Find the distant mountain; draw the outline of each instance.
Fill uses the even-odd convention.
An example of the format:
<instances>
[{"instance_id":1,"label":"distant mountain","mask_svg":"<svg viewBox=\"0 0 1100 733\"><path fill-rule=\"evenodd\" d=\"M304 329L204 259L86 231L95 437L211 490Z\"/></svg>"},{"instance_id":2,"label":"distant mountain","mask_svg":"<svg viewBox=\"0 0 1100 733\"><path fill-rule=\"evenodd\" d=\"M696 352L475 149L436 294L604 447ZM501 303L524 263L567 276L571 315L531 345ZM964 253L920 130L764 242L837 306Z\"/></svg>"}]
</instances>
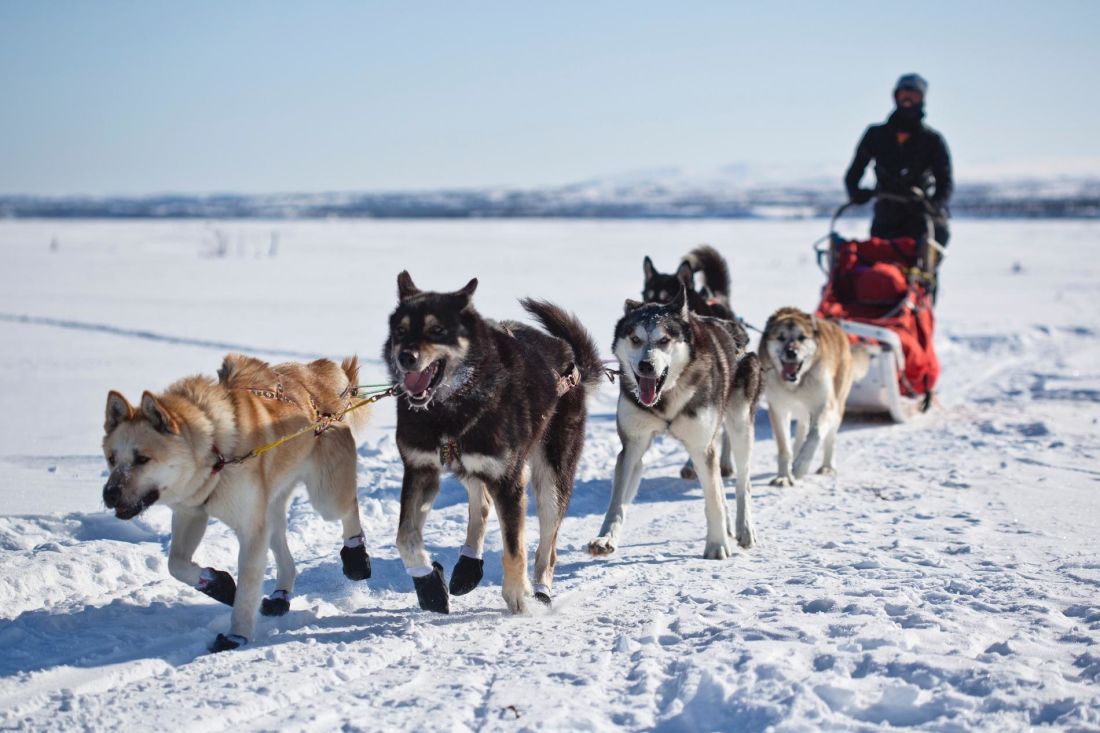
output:
<instances>
[{"instance_id":1,"label":"distant mountain","mask_svg":"<svg viewBox=\"0 0 1100 733\"><path fill-rule=\"evenodd\" d=\"M845 198L834 166L764 166L733 163L709 172L693 173L674 168L638 171L559 186L531 188L504 187L430 191L259 194L157 195L138 197L66 197L0 196L0 218L316 218L339 217L396 218L494 218L519 217L614 218L808 218L830 215ZM954 216L991 217L1100 218L1100 176L1077 175L1007 178L986 182L960 181L950 206Z\"/></svg>"}]
</instances>

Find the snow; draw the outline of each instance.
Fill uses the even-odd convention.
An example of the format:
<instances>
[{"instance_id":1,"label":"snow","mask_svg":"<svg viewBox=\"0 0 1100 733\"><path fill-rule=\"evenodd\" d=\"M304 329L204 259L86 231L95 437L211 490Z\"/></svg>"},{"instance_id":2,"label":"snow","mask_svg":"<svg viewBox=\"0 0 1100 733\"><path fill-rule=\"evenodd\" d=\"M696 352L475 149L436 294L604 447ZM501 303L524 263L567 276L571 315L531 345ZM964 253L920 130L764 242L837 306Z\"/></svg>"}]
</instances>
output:
<instances>
[{"instance_id":1,"label":"snow","mask_svg":"<svg viewBox=\"0 0 1100 733\"><path fill-rule=\"evenodd\" d=\"M1100 554L1097 548L1100 396L1100 222L956 222L944 277L937 341L944 369L937 409L904 426L872 421L846 423L838 445L839 477L813 477L794 488L774 488L775 448L763 410L758 418L753 477L758 546L724 562L701 560L704 529L701 487L676 477L685 453L671 440L655 444L618 553L604 560L584 554L607 506L616 440L613 386L592 400L586 448L561 538L554 610L512 618L500 599L500 537L491 519L484 587L453 601L450 617L421 612L394 548L401 468L392 438L393 404L381 403L360 452L359 495L375 577L354 585L339 572L337 525L324 523L299 495L291 506L290 544L301 573L289 615L260 621L256 640L240 652L210 656L205 645L228 626L229 610L177 582L166 571L170 512L158 506L129 524L113 518L99 501L105 465L99 451L106 391L113 388L135 397L190 372L213 372L229 348L277 359L360 353L365 382L384 376L377 358L400 269L408 268L421 287L455 289L477 275L479 310L494 317L521 317L518 296L545 296L574 310L606 346L624 298L638 296L643 254L670 271L684 251L705 240L732 261L735 308L755 326L779 305L814 306L821 280L809 249L824 221L490 221L0 222L0 467L0 728L38 731L83 729L390 730L873 730L898 727L941 730L1096 729L1100 724ZM428 548L450 571L465 533L465 490L447 478L426 529ZM236 540L216 522L198 552L198 562L235 570Z\"/></svg>"}]
</instances>

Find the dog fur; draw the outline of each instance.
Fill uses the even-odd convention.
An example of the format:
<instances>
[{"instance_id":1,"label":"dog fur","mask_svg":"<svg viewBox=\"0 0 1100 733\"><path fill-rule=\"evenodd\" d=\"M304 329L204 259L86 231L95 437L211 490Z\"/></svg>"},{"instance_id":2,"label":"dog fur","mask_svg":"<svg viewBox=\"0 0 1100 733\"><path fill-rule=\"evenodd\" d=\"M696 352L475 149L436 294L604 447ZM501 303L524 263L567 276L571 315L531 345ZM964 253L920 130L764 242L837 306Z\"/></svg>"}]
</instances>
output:
<instances>
[{"instance_id":1,"label":"dog fur","mask_svg":"<svg viewBox=\"0 0 1100 733\"><path fill-rule=\"evenodd\" d=\"M131 519L156 502L172 509L172 532L168 565L172 576L233 606L230 635L252 638L269 548L276 555L278 602L265 601L276 613L285 612L297 573L287 543L287 506L293 488L302 481L313 505L325 520L341 520L344 539L363 538L356 493L356 446L352 431L365 421L367 409L356 410L318 436L304 435L252 460L218 469L219 456L234 458L312 423L319 414L334 414L344 408L358 377L358 359L349 358L339 365L327 360L272 366L258 359L232 354L226 357L216 379L202 375L184 378L157 395L146 390L136 408L115 390L108 394L103 449L111 471L103 493L105 503L121 519ZM205 585L204 570L192 558L205 533L209 516L225 521L239 539L238 574L236 585L226 573L207 568L208 573L223 575L225 584L218 594Z\"/></svg>"},{"instance_id":2,"label":"dog fur","mask_svg":"<svg viewBox=\"0 0 1100 733\"><path fill-rule=\"evenodd\" d=\"M704 558L721 559L731 556L734 542L747 549L756 542L750 503L750 470L755 414L761 390L760 362L755 353L745 353L749 339L739 322L698 315L690 311L684 287L669 304L645 304L627 300L623 318L617 323L612 349L619 362L621 374L616 426L623 446L616 463L611 502L598 537L590 542L587 551L596 556L613 553L620 541L626 506L633 501L640 484L643 456L656 436L668 432L682 442L699 472L704 494L707 526ZM731 437L737 473L737 512L735 525L731 526L719 470L718 441L723 426Z\"/></svg>"},{"instance_id":3,"label":"dog fur","mask_svg":"<svg viewBox=\"0 0 1100 733\"><path fill-rule=\"evenodd\" d=\"M700 245L684 256L675 273L666 274L656 271L651 258L646 256L643 261L644 282L642 296L645 303L669 303L676 297L682 284L686 289L688 306L691 311L700 315L736 320L735 314L730 305L730 278L728 266L724 258L710 245ZM703 287L696 291L694 279L697 272L703 272Z\"/></svg>"},{"instance_id":4,"label":"dog fur","mask_svg":"<svg viewBox=\"0 0 1100 733\"><path fill-rule=\"evenodd\" d=\"M532 590L528 577L524 529L527 481L530 477L537 506L540 535L535 564L535 598L547 604L550 600L558 531L569 502L584 438L586 392L598 382L603 371L594 342L576 319L549 303L527 299L521 305L542 324L544 331L516 322L495 322L481 317L470 302L478 280L452 293L419 291L406 271L398 276L399 304L391 316L383 356L402 392L398 399L396 440L404 466L397 548L409 574L413 576L421 608L449 613L449 596L470 592L481 581L481 559L488 512L495 505L503 536L503 596L510 611L523 612ZM424 545L423 529L444 469L453 472L466 487L470 503L466 543L446 589L441 565L432 563ZM579 382L560 392L563 377L578 373Z\"/></svg>"},{"instance_id":5,"label":"dog fur","mask_svg":"<svg viewBox=\"0 0 1100 733\"><path fill-rule=\"evenodd\" d=\"M838 325L791 307L785 307L776 311L768 320L761 339L760 351L765 355L764 378L770 419L778 450L777 475L771 485L789 486L806 475L819 445L824 445L823 462L817 473L830 475L836 472L835 449L837 433L844 416L845 404L858 368L866 373L866 359L858 359L853 369L853 353L847 336ZM797 422L793 454L790 445L790 425L792 418Z\"/></svg>"},{"instance_id":6,"label":"dog fur","mask_svg":"<svg viewBox=\"0 0 1100 733\"><path fill-rule=\"evenodd\" d=\"M696 314L731 320L738 320L730 305L730 277L728 265L719 252L709 245L701 245L684 256L676 272L672 275L657 272L650 258L646 256L643 261L644 281L642 295L644 303L668 303L675 297L681 287L686 289L688 308ZM732 457L732 439L724 429L721 441L720 469L722 477L732 476L734 472ZM698 476L690 457L681 469L681 477L687 480L694 480ZM694 277L697 272L703 272L703 287L696 291Z\"/></svg>"}]
</instances>

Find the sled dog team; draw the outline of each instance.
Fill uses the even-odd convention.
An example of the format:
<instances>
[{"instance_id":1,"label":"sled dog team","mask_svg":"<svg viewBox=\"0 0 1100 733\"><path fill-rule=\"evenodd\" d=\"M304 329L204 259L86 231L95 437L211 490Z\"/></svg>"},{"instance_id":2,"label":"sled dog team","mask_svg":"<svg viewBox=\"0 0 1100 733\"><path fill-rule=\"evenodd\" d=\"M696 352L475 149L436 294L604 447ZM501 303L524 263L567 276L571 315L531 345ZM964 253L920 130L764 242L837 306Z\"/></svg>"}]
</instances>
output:
<instances>
[{"instance_id":1,"label":"sled dog team","mask_svg":"<svg viewBox=\"0 0 1100 733\"><path fill-rule=\"evenodd\" d=\"M397 398L396 441L404 468L396 546L423 609L447 614L450 598L475 590L483 576L483 548L488 516L495 509L503 537L503 597L510 611L522 613L531 599L550 605L559 528L567 510L585 434L586 398L607 372L592 337L573 315L546 301L524 299L521 304L540 326L484 318L473 305L477 279L454 292L422 291L404 271L397 277L398 301L383 350ZM343 574L352 581L372 575L356 498L356 431L363 426L365 411L349 411L359 383L357 358L271 365L248 356L227 355L216 377L186 377L159 393L145 392L136 407L114 390L108 394L103 449L111 470L102 497L119 519L131 519L156 502L173 509L169 570L175 578L233 608L229 633L216 636L213 651L235 649L252 637L257 611L270 617L288 612L297 572L287 542L287 507L293 488L302 482L313 506L325 520L341 520ZM682 442L690 458L680 474L701 481L706 522L704 558L723 559L754 544L750 476L756 409L765 389L778 449L776 485L789 486L807 473L819 444L824 446L821 473L835 472L835 442L848 392L867 364L837 325L792 308L780 308L766 323L758 354L747 351L749 337L731 307L727 264L715 249L704 245L687 254L674 274L661 274L646 256L642 301L627 300L611 346L619 365L617 425L622 447L615 463L611 503L599 533L587 546L593 556L613 554L621 539L626 509L639 489L644 454L657 436L667 433ZM456 476L469 492L468 534L449 577L424 547L423 530L445 470ZM238 577L192 561L211 516L226 522L239 539ZM532 586L524 537L528 483L535 500L539 531ZM269 548L276 561L275 591L264 599L262 589ZM736 475L736 513L731 522L721 478ZM301 429L307 433L251 460L241 458ZM797 421L793 449L790 444L790 420Z\"/></svg>"}]
</instances>

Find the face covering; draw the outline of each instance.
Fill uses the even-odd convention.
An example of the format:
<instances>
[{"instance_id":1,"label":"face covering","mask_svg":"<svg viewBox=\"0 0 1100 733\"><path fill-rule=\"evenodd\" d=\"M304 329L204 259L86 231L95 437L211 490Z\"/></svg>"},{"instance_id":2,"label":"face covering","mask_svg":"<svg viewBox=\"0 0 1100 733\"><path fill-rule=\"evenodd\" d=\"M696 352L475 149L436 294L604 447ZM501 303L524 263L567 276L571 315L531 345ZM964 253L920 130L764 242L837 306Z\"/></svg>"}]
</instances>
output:
<instances>
[{"instance_id":1,"label":"face covering","mask_svg":"<svg viewBox=\"0 0 1100 733\"><path fill-rule=\"evenodd\" d=\"M925 114L923 101L919 104L908 107L897 107L887 122L902 132L913 132L921 127L923 118Z\"/></svg>"}]
</instances>

